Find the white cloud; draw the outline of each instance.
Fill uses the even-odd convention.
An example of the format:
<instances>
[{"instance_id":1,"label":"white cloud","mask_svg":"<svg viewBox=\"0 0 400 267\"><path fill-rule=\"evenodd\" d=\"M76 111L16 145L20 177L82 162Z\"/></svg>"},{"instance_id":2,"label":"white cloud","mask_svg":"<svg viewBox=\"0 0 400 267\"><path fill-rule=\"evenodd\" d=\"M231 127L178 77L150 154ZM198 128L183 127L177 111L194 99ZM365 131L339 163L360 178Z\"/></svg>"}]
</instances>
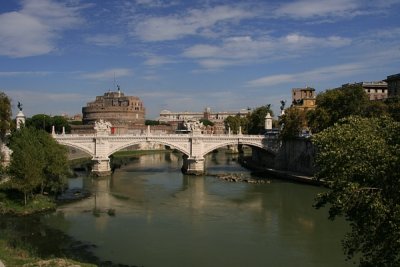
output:
<instances>
[{"instance_id":1,"label":"white cloud","mask_svg":"<svg viewBox=\"0 0 400 267\"><path fill-rule=\"evenodd\" d=\"M165 7L172 6L178 4L178 2L170 0L165 1L159 0L136 0L136 4L145 6L153 8L156 7Z\"/></svg>"},{"instance_id":2,"label":"white cloud","mask_svg":"<svg viewBox=\"0 0 400 267\"><path fill-rule=\"evenodd\" d=\"M39 55L49 53L55 48L50 41L55 35L48 29L50 28L39 21L39 20L31 16L22 14L17 12L11 12L0 15L0 54L13 57L22 57Z\"/></svg>"},{"instance_id":3,"label":"white cloud","mask_svg":"<svg viewBox=\"0 0 400 267\"><path fill-rule=\"evenodd\" d=\"M132 34L137 36L144 41L159 41L174 40L182 38L187 35L202 34L202 31L209 35L209 30L218 23L229 21L236 21L254 16L255 14L242 8L229 6L217 6L217 7L202 9L193 9L189 10L183 14L160 17L147 17L143 18L138 22L136 21L132 24L133 30Z\"/></svg>"},{"instance_id":4,"label":"white cloud","mask_svg":"<svg viewBox=\"0 0 400 267\"><path fill-rule=\"evenodd\" d=\"M0 77L4 77L21 76L45 76L53 73L54 72L42 71L17 71L11 72L13 71L10 71L6 72L0 72Z\"/></svg>"},{"instance_id":5,"label":"white cloud","mask_svg":"<svg viewBox=\"0 0 400 267\"><path fill-rule=\"evenodd\" d=\"M330 36L325 38L321 38L306 36L294 33L295 34L290 34L286 36L281 39L282 43L287 45L292 46L296 49L310 47L308 48L317 47L340 47L348 45L352 42L349 38L345 38L336 36Z\"/></svg>"},{"instance_id":6,"label":"white cloud","mask_svg":"<svg viewBox=\"0 0 400 267\"><path fill-rule=\"evenodd\" d=\"M150 66L158 66L170 63L172 63L176 62L163 56L159 56L151 55L152 56L148 56L147 60L144 63L145 65Z\"/></svg>"},{"instance_id":7,"label":"white cloud","mask_svg":"<svg viewBox=\"0 0 400 267\"><path fill-rule=\"evenodd\" d=\"M198 62L203 68L210 69L219 69L230 65L234 65L235 64L233 61L220 59L203 59Z\"/></svg>"},{"instance_id":8,"label":"white cloud","mask_svg":"<svg viewBox=\"0 0 400 267\"><path fill-rule=\"evenodd\" d=\"M270 86L285 83L289 83L297 80L295 79L301 74L278 74L280 75L275 75L267 76L246 82L249 87L257 87Z\"/></svg>"},{"instance_id":9,"label":"white cloud","mask_svg":"<svg viewBox=\"0 0 400 267\"><path fill-rule=\"evenodd\" d=\"M275 11L275 15L279 17L289 17L295 19L310 19L333 18L331 19L340 18L351 18L356 16L376 14L390 8L394 5L399 4L398 0L377 0L373 1L353 0L299 0L287 3L286 3L279 6Z\"/></svg>"},{"instance_id":10,"label":"white cloud","mask_svg":"<svg viewBox=\"0 0 400 267\"><path fill-rule=\"evenodd\" d=\"M325 1L317 0L301 0L288 3L281 5L276 11L277 16L286 16L296 18L303 18L324 17L349 16L359 7L358 0L323 0Z\"/></svg>"},{"instance_id":11,"label":"white cloud","mask_svg":"<svg viewBox=\"0 0 400 267\"><path fill-rule=\"evenodd\" d=\"M82 74L81 77L86 79L101 80L109 80L114 78L129 76L133 75L133 70L125 68L116 68L114 69L110 69L97 72Z\"/></svg>"},{"instance_id":12,"label":"white cloud","mask_svg":"<svg viewBox=\"0 0 400 267\"><path fill-rule=\"evenodd\" d=\"M197 58L212 57L216 56L220 52L220 48L218 46L214 46L210 45L198 44L200 45L195 45L189 48L184 51L184 56L192 58Z\"/></svg>"},{"instance_id":13,"label":"white cloud","mask_svg":"<svg viewBox=\"0 0 400 267\"><path fill-rule=\"evenodd\" d=\"M205 68L218 68L230 65L234 65L252 63L256 61L268 59L270 61L278 58L296 56L299 54L318 48L318 49L334 47L342 47L351 44L351 39L336 36L320 37L306 36L294 33L278 38L267 36L261 38L255 39L249 36L233 37L224 39L220 45L208 45L200 44L187 48L183 53L184 57L199 59L198 63Z\"/></svg>"},{"instance_id":14,"label":"white cloud","mask_svg":"<svg viewBox=\"0 0 400 267\"><path fill-rule=\"evenodd\" d=\"M12 57L22 57L35 56L49 53L56 50L55 41L58 36L63 30L75 27L81 23L82 19L79 17L77 8L68 6L57 2L53 2L49 0L23 0L21 10L0 14L0 55Z\"/></svg>"},{"instance_id":15,"label":"white cloud","mask_svg":"<svg viewBox=\"0 0 400 267\"><path fill-rule=\"evenodd\" d=\"M119 35L103 34L96 34L98 35L89 36L85 38L85 41L88 43L93 44L99 46L116 46L120 45L123 41L124 39L123 37Z\"/></svg>"},{"instance_id":16,"label":"white cloud","mask_svg":"<svg viewBox=\"0 0 400 267\"><path fill-rule=\"evenodd\" d=\"M83 21L78 14L80 8L57 2L50 0L24 0L22 3L23 7L20 13L26 14L39 19L45 24L52 27L53 30L60 29L66 29L75 27L81 24Z\"/></svg>"},{"instance_id":17,"label":"white cloud","mask_svg":"<svg viewBox=\"0 0 400 267\"><path fill-rule=\"evenodd\" d=\"M344 64L340 65L319 68L304 72L292 74L284 74L272 75L263 77L253 80L247 82L246 85L249 87L266 87L281 84L289 83L293 82L304 83L311 81L315 82L316 81L334 79L339 77L352 76L358 73L365 71L368 67L363 64Z\"/></svg>"}]
</instances>

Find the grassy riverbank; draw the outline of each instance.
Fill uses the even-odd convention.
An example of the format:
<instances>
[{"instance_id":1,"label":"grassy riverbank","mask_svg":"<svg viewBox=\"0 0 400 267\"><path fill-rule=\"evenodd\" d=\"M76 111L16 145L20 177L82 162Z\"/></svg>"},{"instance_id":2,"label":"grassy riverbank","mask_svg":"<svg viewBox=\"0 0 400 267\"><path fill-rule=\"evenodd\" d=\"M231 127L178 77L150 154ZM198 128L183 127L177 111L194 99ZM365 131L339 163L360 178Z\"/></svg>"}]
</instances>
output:
<instances>
[{"instance_id":1,"label":"grassy riverbank","mask_svg":"<svg viewBox=\"0 0 400 267\"><path fill-rule=\"evenodd\" d=\"M43 266L41 267L54 266L60 267L67 266L76 266L91 267L97 265L82 263L68 259L62 258L54 258L54 257L47 259L36 256L35 249L29 247L26 243L15 236L15 234L4 232L0 236L0 261L6 266ZM7 218L14 216L23 216L32 215L45 212L56 210L56 203L51 197L40 195L36 195L30 199L26 205L24 205L23 201L15 195L15 192L0 191L0 222L4 223L1 219L2 217Z\"/></svg>"},{"instance_id":2,"label":"grassy riverbank","mask_svg":"<svg viewBox=\"0 0 400 267\"><path fill-rule=\"evenodd\" d=\"M40 213L42 212L51 211L56 209L56 204L54 200L50 197L41 195L35 195L28 201L25 206L21 198L9 197L10 193L0 191L0 215L22 216Z\"/></svg>"},{"instance_id":3,"label":"grassy riverbank","mask_svg":"<svg viewBox=\"0 0 400 267\"><path fill-rule=\"evenodd\" d=\"M52 266L63 267L72 266L93 267L97 265L95 265L86 263L82 263L75 261L67 259L59 258L45 259L41 259L35 256L33 252L29 251L29 249L17 247L10 244L4 239L0 237L0 258L6 267L11 266L37 266L48 267Z\"/></svg>"}]
</instances>

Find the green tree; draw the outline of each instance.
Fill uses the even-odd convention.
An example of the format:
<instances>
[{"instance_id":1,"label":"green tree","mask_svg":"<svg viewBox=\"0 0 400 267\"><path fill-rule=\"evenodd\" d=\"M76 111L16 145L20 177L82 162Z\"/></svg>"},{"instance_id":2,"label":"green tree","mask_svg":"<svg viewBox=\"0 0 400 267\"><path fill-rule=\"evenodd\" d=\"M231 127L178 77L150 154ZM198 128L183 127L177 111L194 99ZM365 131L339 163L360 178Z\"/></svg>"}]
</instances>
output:
<instances>
[{"instance_id":1,"label":"green tree","mask_svg":"<svg viewBox=\"0 0 400 267\"><path fill-rule=\"evenodd\" d=\"M20 191L24 194L24 202L26 205L29 196L38 191L42 192L46 188L55 193L61 189L65 184L65 176L67 172L67 150L56 142L50 135L42 130L38 130L33 128L24 127L19 130L14 132L10 137L9 146L13 151L10 164L8 171L11 177L11 181L14 188Z\"/></svg>"},{"instance_id":2,"label":"green tree","mask_svg":"<svg viewBox=\"0 0 400 267\"><path fill-rule=\"evenodd\" d=\"M64 128L66 133L70 133L71 131L71 127L67 119L63 116L53 116L50 121L51 125L49 126L55 126L55 130L57 133L61 133L63 130L63 126ZM50 127L50 131L47 132L51 132L52 129Z\"/></svg>"},{"instance_id":3,"label":"green tree","mask_svg":"<svg viewBox=\"0 0 400 267\"><path fill-rule=\"evenodd\" d=\"M33 131L30 129L23 127L19 131L15 131L11 136L9 145L13 152L11 156L11 160L9 168L9 172L12 178L12 186L24 194L24 202L26 206L29 195L32 195L34 191L44 180L43 171L45 164L45 160L44 151L38 139L38 135L37 131Z\"/></svg>"},{"instance_id":4,"label":"green tree","mask_svg":"<svg viewBox=\"0 0 400 267\"><path fill-rule=\"evenodd\" d=\"M265 105L267 106L262 106L257 108L252 111L248 118L248 125L247 129L249 134L259 134L264 132L265 128L265 118L268 112L273 118L273 112L271 109L271 105Z\"/></svg>"},{"instance_id":5,"label":"green tree","mask_svg":"<svg viewBox=\"0 0 400 267\"><path fill-rule=\"evenodd\" d=\"M388 111L388 106L385 102L381 101L369 101L368 106L367 104L362 114L365 117L375 117L390 116L389 109Z\"/></svg>"},{"instance_id":6,"label":"green tree","mask_svg":"<svg viewBox=\"0 0 400 267\"><path fill-rule=\"evenodd\" d=\"M394 97L386 99L385 103L387 106L388 112L393 119L397 121L400 121L400 97L398 96L396 97Z\"/></svg>"},{"instance_id":7,"label":"green tree","mask_svg":"<svg viewBox=\"0 0 400 267\"><path fill-rule=\"evenodd\" d=\"M360 266L400 266L400 134L400 123L390 118L364 118L351 116L338 122L338 123L314 136L313 141L318 152L316 156L316 164L318 168L317 178L325 180L329 188L327 192L319 194L316 200L316 208L329 205L329 218L333 219L339 216L343 216L350 222L351 230L345 237L343 245L346 254L349 259L355 257L360 259Z\"/></svg>"},{"instance_id":8,"label":"green tree","mask_svg":"<svg viewBox=\"0 0 400 267\"><path fill-rule=\"evenodd\" d=\"M26 119L26 123L25 123L27 127L32 127L39 130L44 130L50 134L52 130L52 126L54 126L57 133L61 133L64 127L66 133L70 133L71 129L71 127L67 119L63 116L54 116L52 117L48 115L44 114L36 114L30 118Z\"/></svg>"},{"instance_id":9,"label":"green tree","mask_svg":"<svg viewBox=\"0 0 400 267\"><path fill-rule=\"evenodd\" d=\"M363 115L367 106L370 104L368 97L361 85L346 85L339 88L328 90L317 95L316 102L317 106L315 110L309 112L308 119L308 124L312 132L315 133L319 132L331 126L340 119L353 115Z\"/></svg>"},{"instance_id":10,"label":"green tree","mask_svg":"<svg viewBox=\"0 0 400 267\"><path fill-rule=\"evenodd\" d=\"M43 171L44 179L41 184L41 194L46 189L53 193L61 192L66 183L66 177L68 173L68 158L67 156L68 152L67 148L57 143L49 134L39 131L38 137L39 141L42 146L44 150L45 163Z\"/></svg>"},{"instance_id":11,"label":"green tree","mask_svg":"<svg viewBox=\"0 0 400 267\"><path fill-rule=\"evenodd\" d=\"M214 123L211 121L207 119L200 119L200 122L205 126L214 126Z\"/></svg>"},{"instance_id":12,"label":"green tree","mask_svg":"<svg viewBox=\"0 0 400 267\"><path fill-rule=\"evenodd\" d=\"M331 116L328 110L323 108L318 108L318 107L314 110L310 110L306 115L308 127L309 127L312 133L317 133L331 126Z\"/></svg>"},{"instance_id":13,"label":"green tree","mask_svg":"<svg viewBox=\"0 0 400 267\"><path fill-rule=\"evenodd\" d=\"M156 120L145 120L145 125L149 125L152 126L156 125L160 125L160 122Z\"/></svg>"},{"instance_id":14,"label":"green tree","mask_svg":"<svg viewBox=\"0 0 400 267\"><path fill-rule=\"evenodd\" d=\"M40 129L45 131L49 133L51 132L53 123L52 119L49 115L43 114L35 114L37 115L33 115L31 118L27 118L26 121L25 125L28 127L32 127L39 130Z\"/></svg>"},{"instance_id":15,"label":"green tree","mask_svg":"<svg viewBox=\"0 0 400 267\"><path fill-rule=\"evenodd\" d=\"M11 126L12 119L11 118L11 101L9 97L4 93L0 91L0 141L4 141L6 133L10 130Z\"/></svg>"},{"instance_id":16,"label":"green tree","mask_svg":"<svg viewBox=\"0 0 400 267\"><path fill-rule=\"evenodd\" d=\"M227 131L230 127L232 133L235 134L239 133L239 129L241 126L242 133L247 133L248 123L248 119L245 117L241 117L238 115L234 116L229 116L224 120L225 128Z\"/></svg>"},{"instance_id":17,"label":"green tree","mask_svg":"<svg viewBox=\"0 0 400 267\"><path fill-rule=\"evenodd\" d=\"M306 126L306 115L305 111L299 109L294 107L285 110L285 114L282 116L280 121L282 129L280 132L280 138L283 140L287 140L297 138L301 132Z\"/></svg>"}]
</instances>

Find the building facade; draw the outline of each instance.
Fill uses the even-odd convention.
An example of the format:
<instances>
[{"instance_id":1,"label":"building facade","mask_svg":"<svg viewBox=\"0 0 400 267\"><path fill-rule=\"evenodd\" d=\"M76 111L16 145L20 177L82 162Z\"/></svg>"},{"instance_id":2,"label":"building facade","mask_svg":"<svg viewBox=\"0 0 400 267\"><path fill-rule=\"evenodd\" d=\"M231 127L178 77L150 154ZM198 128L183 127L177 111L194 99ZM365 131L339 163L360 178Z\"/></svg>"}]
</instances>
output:
<instances>
[{"instance_id":1,"label":"building facade","mask_svg":"<svg viewBox=\"0 0 400 267\"><path fill-rule=\"evenodd\" d=\"M234 112L225 111L221 112L214 112L209 108L205 108L204 112L193 112L189 111L179 112L173 112L166 110L161 111L158 120L161 123L165 123L170 125L177 131L185 129L184 124L185 121L196 121L204 119L210 121L215 125L205 127L203 132L207 134L221 134L225 133L225 129L224 120L230 116L237 116L244 117L248 115L251 111L250 109L242 109L238 111Z\"/></svg>"},{"instance_id":2,"label":"building facade","mask_svg":"<svg viewBox=\"0 0 400 267\"><path fill-rule=\"evenodd\" d=\"M305 111L315 109L316 105L316 100L315 89L310 87L305 87L307 88L293 88L292 91L292 105L293 107L301 109Z\"/></svg>"},{"instance_id":3,"label":"building facade","mask_svg":"<svg viewBox=\"0 0 400 267\"><path fill-rule=\"evenodd\" d=\"M388 78L385 80L387 83L388 93L388 97L395 97L400 95L400 73L392 75L386 77Z\"/></svg>"},{"instance_id":4,"label":"building facade","mask_svg":"<svg viewBox=\"0 0 400 267\"><path fill-rule=\"evenodd\" d=\"M158 120L161 122L167 122L169 123L174 121L195 120L205 119L209 120L213 122L223 122L226 118L230 116L234 116L239 115L237 116L244 117L246 116L252 111L247 109L242 109L238 111L234 112L226 112L228 111L220 112L214 112L209 108L205 108L204 112L193 112L189 111L179 112L172 112L168 110L164 110L160 112L160 116Z\"/></svg>"},{"instance_id":5,"label":"building facade","mask_svg":"<svg viewBox=\"0 0 400 267\"><path fill-rule=\"evenodd\" d=\"M388 96L388 85L386 81L374 81L370 82L366 82L350 83L342 85L342 87L351 86L349 85L361 86L365 92L368 96L369 100L373 101L374 100L383 100L387 98Z\"/></svg>"}]
</instances>

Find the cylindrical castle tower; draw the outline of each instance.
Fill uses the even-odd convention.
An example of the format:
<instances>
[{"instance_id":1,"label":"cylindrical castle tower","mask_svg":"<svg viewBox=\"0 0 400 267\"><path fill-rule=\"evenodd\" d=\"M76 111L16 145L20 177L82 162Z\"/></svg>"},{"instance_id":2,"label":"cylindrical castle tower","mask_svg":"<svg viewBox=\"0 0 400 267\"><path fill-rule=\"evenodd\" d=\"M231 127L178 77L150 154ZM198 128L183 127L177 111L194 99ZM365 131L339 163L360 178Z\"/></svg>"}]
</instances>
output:
<instances>
[{"instance_id":1,"label":"cylindrical castle tower","mask_svg":"<svg viewBox=\"0 0 400 267\"><path fill-rule=\"evenodd\" d=\"M83 125L94 125L95 122L100 120L109 121L114 126L144 125L145 121L145 109L141 100L135 96L125 96L119 89L118 92L108 92L101 96L97 96L95 101L87 103L87 106L82 108L83 118Z\"/></svg>"}]
</instances>

